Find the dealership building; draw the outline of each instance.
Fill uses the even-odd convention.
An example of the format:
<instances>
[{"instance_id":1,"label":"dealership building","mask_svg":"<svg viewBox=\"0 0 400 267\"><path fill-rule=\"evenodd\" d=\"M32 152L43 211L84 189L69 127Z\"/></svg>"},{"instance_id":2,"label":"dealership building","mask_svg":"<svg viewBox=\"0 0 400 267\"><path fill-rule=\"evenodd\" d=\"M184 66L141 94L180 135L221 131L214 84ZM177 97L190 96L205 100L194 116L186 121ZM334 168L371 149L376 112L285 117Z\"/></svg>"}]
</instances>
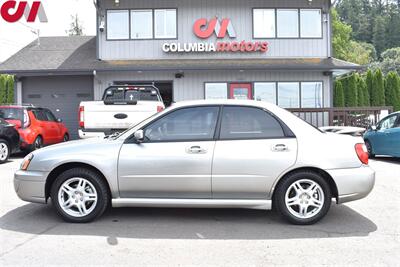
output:
<instances>
[{"instance_id":1,"label":"dealership building","mask_svg":"<svg viewBox=\"0 0 400 267\"><path fill-rule=\"evenodd\" d=\"M66 37L41 37L39 42L33 42L0 65L0 73L7 73L16 75L16 102L34 104L49 108L68 125L72 138L77 137L79 101L100 100L107 86L117 84L155 84L159 89L167 105L178 101L198 99L252 99L271 102L285 108L297 108L301 109L333 107L333 79L335 75L358 69L358 65L334 59L332 53L332 35L330 13L331 1L324 0L152 0L97 0L97 34L93 37L84 36Z\"/></svg>"}]
</instances>

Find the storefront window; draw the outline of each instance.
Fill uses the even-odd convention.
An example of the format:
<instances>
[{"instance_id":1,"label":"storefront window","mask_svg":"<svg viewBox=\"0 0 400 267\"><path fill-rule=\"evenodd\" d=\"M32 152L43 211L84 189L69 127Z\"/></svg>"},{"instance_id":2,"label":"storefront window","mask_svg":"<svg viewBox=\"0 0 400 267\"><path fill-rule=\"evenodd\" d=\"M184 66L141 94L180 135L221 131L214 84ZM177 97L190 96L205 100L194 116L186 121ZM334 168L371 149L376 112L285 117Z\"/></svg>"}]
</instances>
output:
<instances>
[{"instance_id":1,"label":"storefront window","mask_svg":"<svg viewBox=\"0 0 400 267\"><path fill-rule=\"evenodd\" d=\"M228 88L227 83L206 83L205 86L205 99L226 99L228 98L227 93Z\"/></svg>"},{"instance_id":2,"label":"storefront window","mask_svg":"<svg viewBox=\"0 0 400 267\"><path fill-rule=\"evenodd\" d=\"M323 106L322 82L302 82L301 85L301 98L302 108L322 108Z\"/></svg>"},{"instance_id":3,"label":"storefront window","mask_svg":"<svg viewBox=\"0 0 400 267\"><path fill-rule=\"evenodd\" d=\"M176 32L177 24L176 10L174 9L156 9L155 12L155 38L176 38L177 36Z\"/></svg>"},{"instance_id":4,"label":"storefront window","mask_svg":"<svg viewBox=\"0 0 400 267\"><path fill-rule=\"evenodd\" d=\"M265 101L271 103L276 104L276 83L255 83L254 86L254 94L255 98L254 99L258 101Z\"/></svg>"},{"instance_id":5,"label":"storefront window","mask_svg":"<svg viewBox=\"0 0 400 267\"><path fill-rule=\"evenodd\" d=\"M113 40L122 39L129 39L129 11L127 10L108 10L107 13L107 39Z\"/></svg>"},{"instance_id":6,"label":"storefront window","mask_svg":"<svg viewBox=\"0 0 400 267\"><path fill-rule=\"evenodd\" d=\"M153 14L152 10L132 10L131 13L131 38L134 39L149 39L153 37Z\"/></svg>"},{"instance_id":7,"label":"storefront window","mask_svg":"<svg viewBox=\"0 0 400 267\"><path fill-rule=\"evenodd\" d=\"M277 32L278 38L298 38L299 36L299 23L298 10L296 9L278 9L277 12Z\"/></svg>"},{"instance_id":8,"label":"storefront window","mask_svg":"<svg viewBox=\"0 0 400 267\"><path fill-rule=\"evenodd\" d=\"M278 105L283 108L299 108L300 106L299 87L299 83L295 82L280 82L282 83L278 83Z\"/></svg>"},{"instance_id":9,"label":"storefront window","mask_svg":"<svg viewBox=\"0 0 400 267\"><path fill-rule=\"evenodd\" d=\"M255 38L274 38L276 37L275 32L275 10L273 9L254 9L253 12L254 37Z\"/></svg>"},{"instance_id":10,"label":"storefront window","mask_svg":"<svg viewBox=\"0 0 400 267\"><path fill-rule=\"evenodd\" d=\"M304 38L318 38L322 37L322 23L321 10L319 9L304 9L300 11L301 33L301 37Z\"/></svg>"}]
</instances>

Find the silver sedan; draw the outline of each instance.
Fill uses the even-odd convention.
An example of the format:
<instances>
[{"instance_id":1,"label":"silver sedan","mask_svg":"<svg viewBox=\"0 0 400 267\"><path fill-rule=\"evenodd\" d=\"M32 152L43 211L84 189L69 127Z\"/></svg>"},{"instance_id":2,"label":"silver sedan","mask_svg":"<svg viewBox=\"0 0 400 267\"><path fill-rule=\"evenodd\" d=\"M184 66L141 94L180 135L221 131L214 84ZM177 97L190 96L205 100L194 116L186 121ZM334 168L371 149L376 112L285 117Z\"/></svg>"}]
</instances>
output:
<instances>
[{"instance_id":1,"label":"silver sedan","mask_svg":"<svg viewBox=\"0 0 400 267\"><path fill-rule=\"evenodd\" d=\"M285 219L294 224L313 224L325 216L334 200L339 204L368 196L374 185L375 173L368 165L368 155L362 138L324 133L285 110L267 102L223 100L182 102L142 122L123 133L103 138L75 141L44 148L27 155L14 177L15 189L20 198L28 202L47 203L50 198L55 210L68 222L89 222L102 215L107 207L186 207L270 209L274 207Z\"/></svg>"}]
</instances>

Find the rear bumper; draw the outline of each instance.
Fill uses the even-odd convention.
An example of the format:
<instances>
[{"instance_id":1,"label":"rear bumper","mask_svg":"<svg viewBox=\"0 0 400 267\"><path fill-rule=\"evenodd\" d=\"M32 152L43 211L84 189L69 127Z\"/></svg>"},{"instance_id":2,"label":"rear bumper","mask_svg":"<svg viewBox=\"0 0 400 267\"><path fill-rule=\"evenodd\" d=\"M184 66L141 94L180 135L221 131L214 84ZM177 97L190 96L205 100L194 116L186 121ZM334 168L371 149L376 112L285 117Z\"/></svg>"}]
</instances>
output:
<instances>
[{"instance_id":1,"label":"rear bumper","mask_svg":"<svg viewBox=\"0 0 400 267\"><path fill-rule=\"evenodd\" d=\"M20 199L26 201L36 203L42 203L42 204L46 203L45 192L45 185L46 179L48 175L48 172L30 171L26 171L18 170L14 175L14 187L15 191Z\"/></svg>"},{"instance_id":2,"label":"rear bumper","mask_svg":"<svg viewBox=\"0 0 400 267\"><path fill-rule=\"evenodd\" d=\"M335 182L338 190L338 197L337 201L339 205L340 204L364 198L371 192L374 186L375 182L375 171L368 166L364 165L358 168L327 170Z\"/></svg>"}]
</instances>

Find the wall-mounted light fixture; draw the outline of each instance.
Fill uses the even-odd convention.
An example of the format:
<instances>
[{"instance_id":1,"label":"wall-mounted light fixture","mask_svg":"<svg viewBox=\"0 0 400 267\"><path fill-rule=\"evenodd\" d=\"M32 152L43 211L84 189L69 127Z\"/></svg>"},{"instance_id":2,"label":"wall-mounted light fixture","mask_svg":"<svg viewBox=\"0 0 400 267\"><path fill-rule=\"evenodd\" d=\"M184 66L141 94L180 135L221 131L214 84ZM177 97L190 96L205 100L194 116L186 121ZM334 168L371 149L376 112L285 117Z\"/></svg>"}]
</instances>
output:
<instances>
[{"instance_id":1,"label":"wall-mounted light fixture","mask_svg":"<svg viewBox=\"0 0 400 267\"><path fill-rule=\"evenodd\" d=\"M118 7L120 3L120 0L114 0L114 5Z\"/></svg>"}]
</instances>

